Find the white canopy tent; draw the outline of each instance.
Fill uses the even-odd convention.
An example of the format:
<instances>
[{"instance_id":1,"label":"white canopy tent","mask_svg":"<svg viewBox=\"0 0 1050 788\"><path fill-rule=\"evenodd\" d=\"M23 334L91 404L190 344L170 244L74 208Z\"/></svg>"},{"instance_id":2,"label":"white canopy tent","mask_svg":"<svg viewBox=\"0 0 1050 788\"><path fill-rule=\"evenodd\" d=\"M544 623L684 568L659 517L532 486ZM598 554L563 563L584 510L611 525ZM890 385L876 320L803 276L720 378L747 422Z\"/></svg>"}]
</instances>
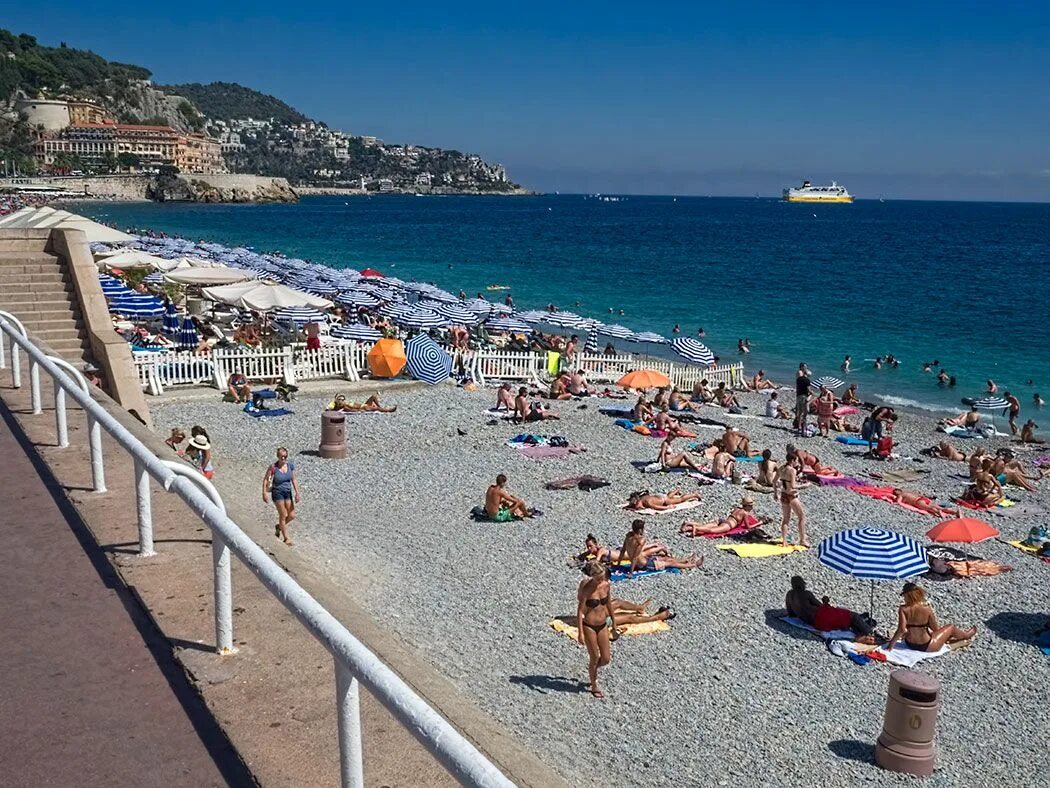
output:
<instances>
[{"instance_id":1,"label":"white canopy tent","mask_svg":"<svg viewBox=\"0 0 1050 788\"><path fill-rule=\"evenodd\" d=\"M329 300L308 294L271 281L251 281L221 286L203 288L203 294L210 299L232 305L264 312L292 306L309 306L325 310L333 305Z\"/></svg>"}]
</instances>

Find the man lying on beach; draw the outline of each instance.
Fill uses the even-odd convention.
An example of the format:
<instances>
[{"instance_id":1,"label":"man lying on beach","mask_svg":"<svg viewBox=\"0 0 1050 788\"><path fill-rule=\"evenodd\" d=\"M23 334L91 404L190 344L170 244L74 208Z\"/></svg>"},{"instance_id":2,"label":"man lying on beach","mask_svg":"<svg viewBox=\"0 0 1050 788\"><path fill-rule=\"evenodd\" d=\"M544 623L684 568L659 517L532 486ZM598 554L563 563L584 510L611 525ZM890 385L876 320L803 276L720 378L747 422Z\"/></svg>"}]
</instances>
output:
<instances>
[{"instance_id":1,"label":"man lying on beach","mask_svg":"<svg viewBox=\"0 0 1050 788\"><path fill-rule=\"evenodd\" d=\"M388 407L384 407L379 403L378 392L372 395L363 403L348 401L344 394L338 394L329 404L327 409L331 411L356 412L369 412L392 413L396 411L396 406Z\"/></svg>"},{"instance_id":2,"label":"man lying on beach","mask_svg":"<svg viewBox=\"0 0 1050 788\"><path fill-rule=\"evenodd\" d=\"M503 383L497 391L497 399L496 404L493 410L505 410L512 413L515 409L514 398L512 391L511 383Z\"/></svg>"},{"instance_id":3,"label":"man lying on beach","mask_svg":"<svg viewBox=\"0 0 1050 788\"><path fill-rule=\"evenodd\" d=\"M920 453L933 458L939 458L957 462L967 462L967 455L957 449L946 441L941 441L937 444L925 449L920 450Z\"/></svg>"},{"instance_id":4,"label":"man lying on beach","mask_svg":"<svg viewBox=\"0 0 1050 788\"><path fill-rule=\"evenodd\" d=\"M893 488L891 502L899 504L904 504L924 512L937 516L947 516L951 515L958 516L958 511L948 510L933 503L932 499L919 493L903 490L899 488Z\"/></svg>"},{"instance_id":5,"label":"man lying on beach","mask_svg":"<svg viewBox=\"0 0 1050 788\"><path fill-rule=\"evenodd\" d=\"M495 483L487 488L485 496L485 512L490 519L496 522L507 522L517 519L523 519L532 516L532 512L523 500L508 493L505 489L507 478L504 474L499 474L496 478Z\"/></svg>"},{"instance_id":6,"label":"man lying on beach","mask_svg":"<svg viewBox=\"0 0 1050 788\"><path fill-rule=\"evenodd\" d=\"M745 496L741 500L724 519L702 523L687 520L680 526L680 533L685 536L720 535L742 528L749 530L771 521L769 517L755 518L752 523L754 502L752 498Z\"/></svg>"},{"instance_id":7,"label":"man lying on beach","mask_svg":"<svg viewBox=\"0 0 1050 788\"><path fill-rule=\"evenodd\" d=\"M829 597L824 596L819 602L814 594L807 589L804 579L794 575L791 579L791 589L786 593L785 608L789 614L823 632L838 630L850 630L858 636L856 642L874 644L873 627L868 620L850 610L831 606Z\"/></svg>"},{"instance_id":8,"label":"man lying on beach","mask_svg":"<svg viewBox=\"0 0 1050 788\"><path fill-rule=\"evenodd\" d=\"M981 418L975 407L971 407L970 411L959 414L957 417L941 420L939 423L944 426L957 426L972 430L979 424Z\"/></svg>"},{"instance_id":9,"label":"man lying on beach","mask_svg":"<svg viewBox=\"0 0 1050 788\"><path fill-rule=\"evenodd\" d=\"M637 511L641 510L664 511L672 510L683 503L702 500L698 493L683 493L675 488L665 495L652 494L647 491L633 492L629 495L627 509Z\"/></svg>"},{"instance_id":10,"label":"man lying on beach","mask_svg":"<svg viewBox=\"0 0 1050 788\"><path fill-rule=\"evenodd\" d=\"M630 562L626 572L628 578L632 577L634 571L646 570L651 571L661 571L668 568L689 569L701 567L704 559L698 559L694 553L684 559L677 559L672 556L646 556L646 547L652 543L647 542L645 535L645 520L633 520L631 531L626 534L621 552Z\"/></svg>"},{"instance_id":11,"label":"man lying on beach","mask_svg":"<svg viewBox=\"0 0 1050 788\"><path fill-rule=\"evenodd\" d=\"M703 468L691 457L685 452L672 453L673 442L678 436L677 428L670 428L661 444L657 460L665 471L674 468L687 468L697 472L702 472Z\"/></svg>"}]
</instances>

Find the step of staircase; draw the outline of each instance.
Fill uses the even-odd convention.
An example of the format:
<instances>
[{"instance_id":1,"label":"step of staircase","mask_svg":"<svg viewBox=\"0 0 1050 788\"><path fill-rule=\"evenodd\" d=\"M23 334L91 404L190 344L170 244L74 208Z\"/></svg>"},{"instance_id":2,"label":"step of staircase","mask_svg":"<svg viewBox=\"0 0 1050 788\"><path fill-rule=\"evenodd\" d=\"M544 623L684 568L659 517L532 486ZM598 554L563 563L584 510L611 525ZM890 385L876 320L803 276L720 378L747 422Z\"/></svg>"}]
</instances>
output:
<instances>
[{"instance_id":1,"label":"step of staircase","mask_svg":"<svg viewBox=\"0 0 1050 788\"><path fill-rule=\"evenodd\" d=\"M0 285L27 285L31 284L35 287L40 284L62 283L67 281L64 272L57 268L53 270L32 273L20 272L8 272L6 268L0 268Z\"/></svg>"},{"instance_id":2,"label":"step of staircase","mask_svg":"<svg viewBox=\"0 0 1050 788\"><path fill-rule=\"evenodd\" d=\"M32 299L29 293L22 293L15 299L7 299L0 295L0 308L18 316L23 313L38 313L54 311L68 311L73 303L71 299L67 297L42 298ZM67 295L63 291L63 296ZM41 296L46 294L36 294Z\"/></svg>"},{"instance_id":3,"label":"step of staircase","mask_svg":"<svg viewBox=\"0 0 1050 788\"><path fill-rule=\"evenodd\" d=\"M37 239L15 238L0 238L0 252L43 252L47 245L49 239L43 238Z\"/></svg>"}]
</instances>

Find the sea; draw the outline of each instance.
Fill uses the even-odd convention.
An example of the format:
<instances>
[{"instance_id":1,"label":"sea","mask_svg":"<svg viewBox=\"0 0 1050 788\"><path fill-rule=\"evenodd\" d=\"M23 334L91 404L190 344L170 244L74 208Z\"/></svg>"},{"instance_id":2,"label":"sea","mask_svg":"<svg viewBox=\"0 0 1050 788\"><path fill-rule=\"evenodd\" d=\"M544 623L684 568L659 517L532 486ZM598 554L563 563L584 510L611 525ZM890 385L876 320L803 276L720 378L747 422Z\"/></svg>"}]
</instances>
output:
<instances>
[{"instance_id":1,"label":"sea","mask_svg":"<svg viewBox=\"0 0 1050 788\"><path fill-rule=\"evenodd\" d=\"M1050 395L1050 204L859 200L849 205L788 204L771 198L732 198L566 195L505 197L381 195L307 197L297 204L85 203L73 209L119 227L145 229L304 258L337 267L371 267L403 279L433 282L450 291L502 300L509 291L517 309L556 307L669 337L698 335L724 363L743 359L749 374L761 367L773 381L789 383L800 361L818 375L832 375L857 383L861 397L940 412L960 409L961 398L981 395L989 378L1021 399L1023 418L1035 417L1034 394ZM922 364L934 361L956 379L955 387L941 387ZM900 366L875 369L874 358L895 355ZM839 369L846 354L853 358L848 376ZM741 338L750 341L750 354L737 351ZM629 343L613 341L618 350L638 350Z\"/></svg>"}]
</instances>

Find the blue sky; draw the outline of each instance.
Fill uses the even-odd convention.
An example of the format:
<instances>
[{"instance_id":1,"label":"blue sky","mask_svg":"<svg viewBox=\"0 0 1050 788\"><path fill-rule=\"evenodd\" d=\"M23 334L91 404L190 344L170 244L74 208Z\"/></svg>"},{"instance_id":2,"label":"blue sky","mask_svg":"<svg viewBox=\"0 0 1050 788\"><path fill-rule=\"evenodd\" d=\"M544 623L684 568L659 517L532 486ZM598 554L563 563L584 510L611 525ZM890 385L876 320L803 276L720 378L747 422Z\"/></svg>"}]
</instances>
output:
<instances>
[{"instance_id":1,"label":"blue sky","mask_svg":"<svg viewBox=\"0 0 1050 788\"><path fill-rule=\"evenodd\" d=\"M42 1L5 10L0 25L55 45L60 41L152 69L158 82L233 80L275 95L329 125L390 140L453 147L504 163L516 180L542 190L696 194L772 194L802 178L841 181L860 196L1050 200L1050 3L696 3L630 4L578 2L511 4L212 2L163 3Z\"/></svg>"}]
</instances>

